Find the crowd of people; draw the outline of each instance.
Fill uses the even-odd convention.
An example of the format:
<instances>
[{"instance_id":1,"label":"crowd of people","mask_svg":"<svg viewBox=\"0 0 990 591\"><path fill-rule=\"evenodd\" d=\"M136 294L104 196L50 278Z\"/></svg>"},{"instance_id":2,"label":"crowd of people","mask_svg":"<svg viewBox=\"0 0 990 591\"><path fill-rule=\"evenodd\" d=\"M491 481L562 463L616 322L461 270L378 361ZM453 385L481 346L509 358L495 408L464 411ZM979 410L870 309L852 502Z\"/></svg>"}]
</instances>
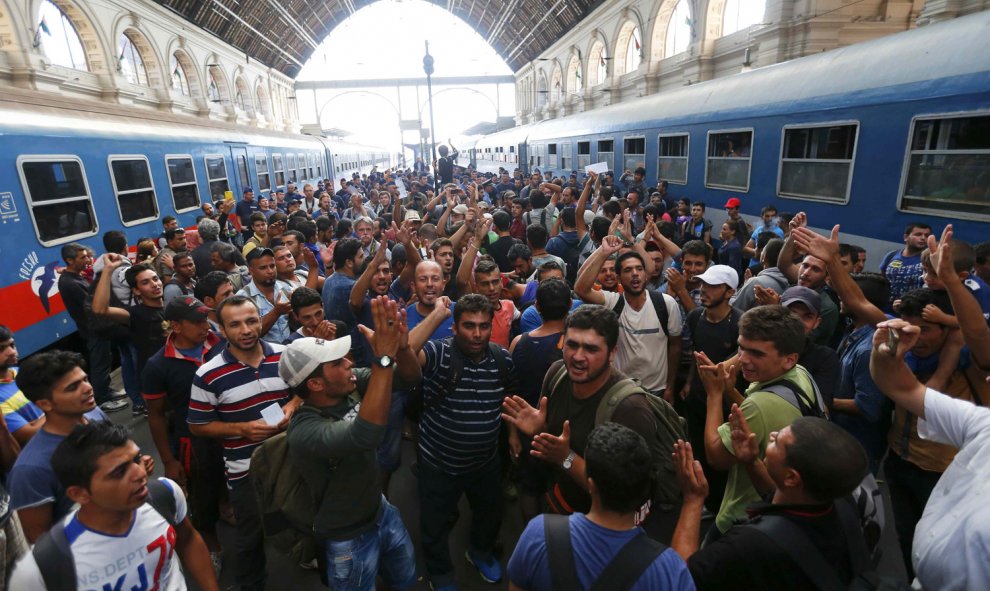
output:
<instances>
[{"instance_id":1,"label":"crowd of people","mask_svg":"<svg viewBox=\"0 0 990 591\"><path fill-rule=\"evenodd\" d=\"M455 167L457 152L445 147L431 177L424 166L317 182L205 204L194 230L166 216L161 234L131 245L120 230L103 234L103 254L76 243L63 245L60 294L85 346L79 352L51 350L18 361L13 332L0 326L0 460L3 470L3 574L12 589L184 589L186 579L209 591L228 567L242 591L269 587L265 541L292 531L295 559L317 570L331 589L411 588L423 576L436 591L459 588L449 541L456 520L470 520L467 559L483 580L529 591L600 588L603 580L627 589L838 589L860 580L876 582L876 515L865 515L863 499L877 502L875 475L886 483L907 580L930 589L990 589L985 467L990 399L990 243L973 245L917 222L904 229L904 247L883 256L878 272L866 271L866 250L809 229L832 224L765 206L755 227L740 215L741 198L729 197L720 229L706 218L706 204L672 196L665 182L647 188L644 170L569 176L511 171L489 176ZM403 439L414 444L420 532L416 546L390 494L391 476L401 468ZM147 421L160 466L107 416L127 408ZM527 525L518 541L499 539L506 501L514 501ZM236 527L235 546L224 549L216 535L221 520ZM113 392L109 375L116 350L125 390Z\"/></svg>"}]
</instances>

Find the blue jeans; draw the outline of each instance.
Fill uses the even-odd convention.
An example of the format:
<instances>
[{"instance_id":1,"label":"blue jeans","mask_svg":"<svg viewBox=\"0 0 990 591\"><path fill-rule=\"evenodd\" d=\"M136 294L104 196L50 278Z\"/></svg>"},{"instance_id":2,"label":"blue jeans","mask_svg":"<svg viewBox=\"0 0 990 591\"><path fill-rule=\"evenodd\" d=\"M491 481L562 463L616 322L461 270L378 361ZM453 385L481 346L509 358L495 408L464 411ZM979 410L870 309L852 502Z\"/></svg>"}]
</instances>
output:
<instances>
[{"instance_id":1,"label":"blue jeans","mask_svg":"<svg viewBox=\"0 0 990 591\"><path fill-rule=\"evenodd\" d=\"M138 407L145 405L141 392L140 379L137 369L137 355L133 345L129 341L122 340L113 342L120 354L121 373L125 391L130 399L133 406Z\"/></svg>"},{"instance_id":2,"label":"blue jeans","mask_svg":"<svg viewBox=\"0 0 990 591\"><path fill-rule=\"evenodd\" d=\"M402 431L408 393L402 389L392 392L386 431L384 438L377 448L377 459L382 472L388 474L395 472L399 468L401 461L401 451Z\"/></svg>"},{"instance_id":3,"label":"blue jeans","mask_svg":"<svg viewBox=\"0 0 990 591\"><path fill-rule=\"evenodd\" d=\"M416 560L412 541L397 509L382 497L383 509L376 526L353 539L340 541L325 541L325 548L329 586L334 591L374 591L376 576L380 573L390 589L409 589L416 583Z\"/></svg>"}]
</instances>

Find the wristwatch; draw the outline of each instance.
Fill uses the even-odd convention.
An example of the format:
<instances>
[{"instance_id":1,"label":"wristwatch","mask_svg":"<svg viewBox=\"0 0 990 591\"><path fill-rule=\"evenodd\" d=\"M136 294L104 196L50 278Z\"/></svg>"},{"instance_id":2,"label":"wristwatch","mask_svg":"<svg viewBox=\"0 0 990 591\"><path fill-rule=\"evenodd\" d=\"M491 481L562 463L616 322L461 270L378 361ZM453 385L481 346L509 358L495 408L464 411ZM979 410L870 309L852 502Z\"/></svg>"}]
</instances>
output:
<instances>
[{"instance_id":1,"label":"wristwatch","mask_svg":"<svg viewBox=\"0 0 990 591\"><path fill-rule=\"evenodd\" d=\"M569 471L573 465L573 462L576 455L572 449L562 463L562 467L565 471Z\"/></svg>"},{"instance_id":2,"label":"wristwatch","mask_svg":"<svg viewBox=\"0 0 990 591\"><path fill-rule=\"evenodd\" d=\"M382 368L387 368L391 367L394 363L394 359L388 355L384 355L374 359L374 363L378 366Z\"/></svg>"}]
</instances>

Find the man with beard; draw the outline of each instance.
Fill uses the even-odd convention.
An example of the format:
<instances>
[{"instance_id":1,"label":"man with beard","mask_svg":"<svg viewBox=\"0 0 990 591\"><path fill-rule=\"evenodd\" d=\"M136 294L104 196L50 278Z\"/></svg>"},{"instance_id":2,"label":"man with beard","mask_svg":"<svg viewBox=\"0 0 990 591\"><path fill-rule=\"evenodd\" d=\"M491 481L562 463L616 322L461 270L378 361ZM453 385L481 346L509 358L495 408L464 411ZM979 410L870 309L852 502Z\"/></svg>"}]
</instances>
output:
<instances>
[{"instance_id":1,"label":"man with beard","mask_svg":"<svg viewBox=\"0 0 990 591\"><path fill-rule=\"evenodd\" d=\"M249 298L258 308L262 316L262 339L272 343L282 343L290 336L287 315L291 310L290 298L293 288L290 284L277 279L277 274L274 254L271 249L258 247L248 253L247 260L252 282L239 291L238 294Z\"/></svg>"},{"instance_id":2,"label":"man with beard","mask_svg":"<svg viewBox=\"0 0 990 591\"><path fill-rule=\"evenodd\" d=\"M607 236L581 269L575 284L575 292L586 303L603 305L616 311L623 329L619 336L615 359L616 367L631 377L639 379L645 389L674 403L674 384L682 347L680 336L682 331L681 315L675 300L671 296L647 291L645 287L653 261L636 251L624 252L614 261L622 290L622 294L594 289L595 280L601 267L612 254L618 252L623 245L617 236Z\"/></svg>"},{"instance_id":3,"label":"man with beard","mask_svg":"<svg viewBox=\"0 0 990 591\"><path fill-rule=\"evenodd\" d=\"M832 342L834 334L839 323L839 312L837 303L824 292L828 275L827 262L819 258L809 254L802 258L800 265L795 264L795 249L794 237L789 234L778 257L777 266L792 284L811 289L820 295L821 303L819 314L821 321L811 334L811 340L820 345L827 345ZM798 227L806 227L807 217L804 212L799 212L789 223L791 231Z\"/></svg>"},{"instance_id":4,"label":"man with beard","mask_svg":"<svg viewBox=\"0 0 990 591\"><path fill-rule=\"evenodd\" d=\"M164 319L163 287L161 279L147 262L130 266L125 273L125 279L138 300L136 304L123 308L110 306L111 277L115 269L123 264L123 256L113 253L103 255L104 269L94 293L92 309L95 314L105 315L121 323L129 325L129 336L136 349L136 362L138 373L142 372L146 361L165 344L165 335L162 326Z\"/></svg>"},{"instance_id":5,"label":"man with beard","mask_svg":"<svg viewBox=\"0 0 990 591\"><path fill-rule=\"evenodd\" d=\"M589 436L596 426L596 416L610 389L627 375L616 368L615 361L620 343L620 322L613 310L597 305L583 305L567 317L563 337L563 359L551 365L544 379L538 406L534 407L520 396L507 397L503 405L503 418L517 428L521 436L532 437L532 455L546 463L551 468L545 499L549 512L558 514L587 513L593 505L587 482L584 457ZM638 390L617 403L610 420L631 429L649 441L656 437L657 424L644 390ZM646 527L648 532L656 533L655 524L663 513L657 511Z\"/></svg>"},{"instance_id":6,"label":"man with beard","mask_svg":"<svg viewBox=\"0 0 990 591\"><path fill-rule=\"evenodd\" d=\"M227 343L218 354L199 368L193 381L187 420L192 436L223 439L227 483L237 522L237 554L235 579L242 591L262 591L267 577L263 535L258 508L249 477L251 453L264 441L282 431L301 402L299 398L292 398L287 385L278 375L278 365L284 346L262 341L262 319L258 308L249 297L235 295L223 301L218 307L217 316ZM262 418L261 410L274 404L281 406L285 418L276 425L270 425ZM274 261L271 272L274 278Z\"/></svg>"},{"instance_id":7,"label":"man with beard","mask_svg":"<svg viewBox=\"0 0 990 591\"><path fill-rule=\"evenodd\" d=\"M433 260L439 264L443 274L444 285L442 294L448 297L452 300L456 300L458 296L458 292L455 277L459 268L454 246L452 241L447 238L438 238L431 243L430 248L433 253Z\"/></svg>"},{"instance_id":8,"label":"man with beard","mask_svg":"<svg viewBox=\"0 0 990 591\"><path fill-rule=\"evenodd\" d=\"M463 293L477 293L486 297L493 306L493 315L491 340L503 347L508 348L511 341L510 335L512 322L519 317L520 313L512 300L499 298L502 292L502 277L498 266L492 257L485 255L475 264L478 253L478 244L487 233L490 222L479 224L477 234L469 239L467 250L457 276L459 290Z\"/></svg>"},{"instance_id":9,"label":"man with beard","mask_svg":"<svg viewBox=\"0 0 990 591\"><path fill-rule=\"evenodd\" d=\"M695 278L700 282L701 305L688 314L686 324L690 338L690 351L703 353L714 363L719 363L731 357L737 349L738 326L742 313L731 306L729 301L738 285L738 273L727 265L713 265ZM681 391L678 409L687 422L687 435L692 446L698 450L704 449L704 432L707 413L707 396L696 368L692 353L692 361L686 382ZM704 454L699 453L697 457L711 486L705 504L711 512L716 513L721 503L726 481L726 472L711 468Z\"/></svg>"},{"instance_id":10,"label":"man with beard","mask_svg":"<svg viewBox=\"0 0 990 591\"><path fill-rule=\"evenodd\" d=\"M165 304L177 297L192 295L196 283L197 271L194 259L189 251L182 251L175 254L173 258L173 265L174 273L171 279L163 286L163 296Z\"/></svg>"},{"instance_id":11,"label":"man with beard","mask_svg":"<svg viewBox=\"0 0 990 591\"><path fill-rule=\"evenodd\" d=\"M350 305L351 291L359 275L364 271L365 261L364 251L361 247L361 241L353 238L344 238L338 240L333 250L333 272L323 284L323 310L328 320L339 320L347 324L348 329L353 329L357 323Z\"/></svg>"}]
</instances>

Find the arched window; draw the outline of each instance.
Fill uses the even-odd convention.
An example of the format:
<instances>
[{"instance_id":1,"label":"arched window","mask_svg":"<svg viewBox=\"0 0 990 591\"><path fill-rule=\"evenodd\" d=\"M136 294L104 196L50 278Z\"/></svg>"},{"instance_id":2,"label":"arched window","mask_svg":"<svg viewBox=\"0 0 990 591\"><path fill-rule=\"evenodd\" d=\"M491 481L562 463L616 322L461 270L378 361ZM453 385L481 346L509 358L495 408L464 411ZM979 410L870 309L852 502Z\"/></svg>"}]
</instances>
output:
<instances>
[{"instance_id":1,"label":"arched window","mask_svg":"<svg viewBox=\"0 0 990 591\"><path fill-rule=\"evenodd\" d=\"M582 66L581 62L575 54L571 59L568 69L568 76L567 74L568 85L567 92L575 94L583 94Z\"/></svg>"},{"instance_id":2,"label":"arched window","mask_svg":"<svg viewBox=\"0 0 990 591\"><path fill-rule=\"evenodd\" d=\"M89 70L83 46L77 31L63 11L50 0L44 0L41 5L39 13L39 22L35 40L41 47L45 55L56 65L85 71Z\"/></svg>"},{"instance_id":3,"label":"arched window","mask_svg":"<svg viewBox=\"0 0 990 591\"><path fill-rule=\"evenodd\" d=\"M182 65L178 60L175 54L173 54L170 59L171 85L172 89L180 93L185 96L190 96L190 90L186 73Z\"/></svg>"},{"instance_id":4,"label":"arched window","mask_svg":"<svg viewBox=\"0 0 990 591\"><path fill-rule=\"evenodd\" d=\"M545 105L548 100L548 96L547 83L546 78L541 76L538 83L537 98L537 107L541 107Z\"/></svg>"},{"instance_id":5,"label":"arched window","mask_svg":"<svg viewBox=\"0 0 990 591\"><path fill-rule=\"evenodd\" d=\"M219 83L217 81L217 74L216 68L210 66L209 70L208 95L208 101L215 103L220 103L222 100Z\"/></svg>"},{"instance_id":6,"label":"arched window","mask_svg":"<svg viewBox=\"0 0 990 591\"><path fill-rule=\"evenodd\" d=\"M241 89L237 87L234 100L236 107L242 110L246 110L246 106L243 93Z\"/></svg>"},{"instance_id":7,"label":"arched window","mask_svg":"<svg viewBox=\"0 0 990 591\"><path fill-rule=\"evenodd\" d=\"M727 0L723 14L722 35L725 36L762 22L765 10L765 0Z\"/></svg>"},{"instance_id":8,"label":"arched window","mask_svg":"<svg viewBox=\"0 0 990 591\"><path fill-rule=\"evenodd\" d=\"M638 27L634 27L631 33L626 47L625 66L625 73L630 73L635 71L640 65L642 61L642 44L640 31Z\"/></svg>"},{"instance_id":9,"label":"arched window","mask_svg":"<svg viewBox=\"0 0 990 591\"><path fill-rule=\"evenodd\" d=\"M597 63L596 71L597 75L596 85L606 82L608 73L607 64L608 60L607 49L603 44L596 59Z\"/></svg>"},{"instance_id":10,"label":"arched window","mask_svg":"<svg viewBox=\"0 0 990 591\"><path fill-rule=\"evenodd\" d=\"M686 0L679 0L672 14L667 27L664 56L667 57L680 53L687 49L692 36L693 22L690 8Z\"/></svg>"},{"instance_id":11,"label":"arched window","mask_svg":"<svg viewBox=\"0 0 990 591\"><path fill-rule=\"evenodd\" d=\"M128 81L133 84L143 85L148 86L148 78L144 63L138 50L132 39L126 32L120 35L118 42L118 71L123 74Z\"/></svg>"}]
</instances>

